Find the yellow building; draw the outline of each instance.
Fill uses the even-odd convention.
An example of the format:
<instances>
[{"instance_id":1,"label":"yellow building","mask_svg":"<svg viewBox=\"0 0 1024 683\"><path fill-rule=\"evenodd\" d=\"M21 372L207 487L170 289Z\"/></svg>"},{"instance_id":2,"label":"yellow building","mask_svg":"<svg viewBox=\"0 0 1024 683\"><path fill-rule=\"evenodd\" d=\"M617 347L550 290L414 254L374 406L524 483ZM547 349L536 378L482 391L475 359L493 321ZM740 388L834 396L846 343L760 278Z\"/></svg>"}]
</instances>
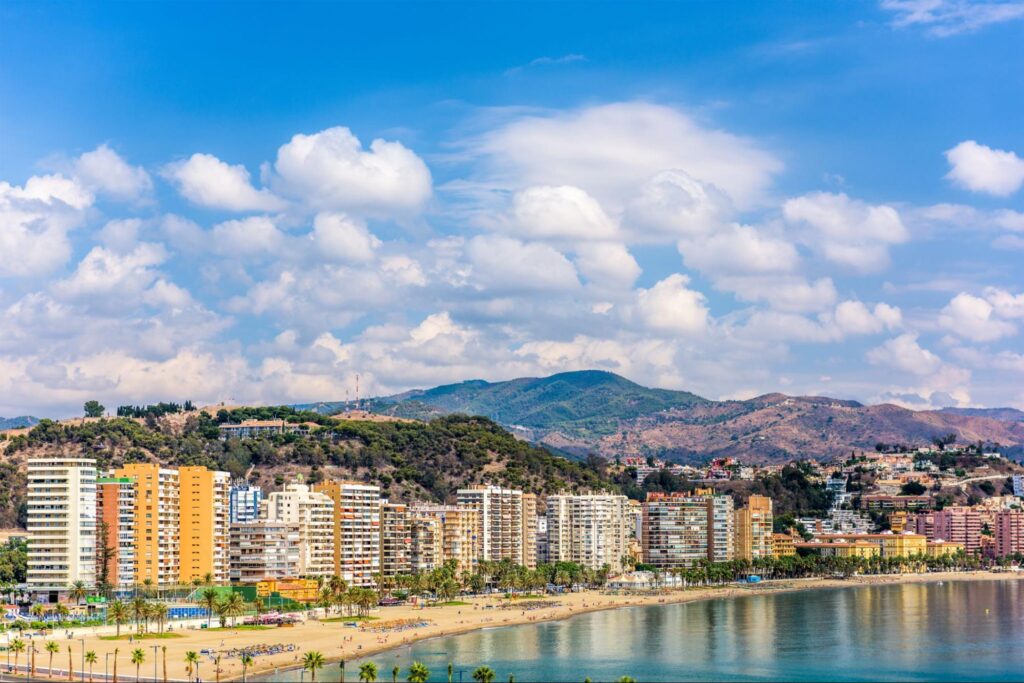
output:
<instances>
[{"instance_id":1,"label":"yellow building","mask_svg":"<svg viewBox=\"0 0 1024 683\"><path fill-rule=\"evenodd\" d=\"M774 557L779 557L792 556L796 554L795 543L795 539L791 534L785 533L772 534L772 548Z\"/></svg>"},{"instance_id":2,"label":"yellow building","mask_svg":"<svg viewBox=\"0 0 1024 683\"><path fill-rule=\"evenodd\" d=\"M202 466L190 466L178 468L179 496L179 523L180 535L179 558L180 582L186 584L196 580L205 581L208 575L216 583L227 583L229 579L229 555L230 533L229 512L230 474L226 472L212 471Z\"/></svg>"},{"instance_id":3,"label":"yellow building","mask_svg":"<svg viewBox=\"0 0 1024 683\"><path fill-rule=\"evenodd\" d=\"M180 562L179 558L180 536L179 522L180 516L178 470L165 469L154 463L130 463L113 472L115 477L131 477L135 482L134 520L135 554L134 577L136 584L141 585L148 581L154 586L176 585L180 579Z\"/></svg>"},{"instance_id":4,"label":"yellow building","mask_svg":"<svg viewBox=\"0 0 1024 683\"><path fill-rule=\"evenodd\" d=\"M257 597L266 598L276 593L282 598L299 602L315 602L319 597L319 585L317 579L305 579L296 578L292 579L274 580L261 581L257 583Z\"/></svg>"},{"instance_id":5,"label":"yellow building","mask_svg":"<svg viewBox=\"0 0 1024 683\"><path fill-rule=\"evenodd\" d=\"M964 551L965 548L963 544L938 540L933 542L929 541L926 545L926 556L933 557L952 556Z\"/></svg>"},{"instance_id":6,"label":"yellow building","mask_svg":"<svg viewBox=\"0 0 1024 683\"><path fill-rule=\"evenodd\" d=\"M835 557L844 558L851 557L868 558L880 555L881 550L879 544L868 541L853 541L837 540L830 542L822 542L818 541L795 543L795 548L810 550L818 553L824 557Z\"/></svg>"},{"instance_id":7,"label":"yellow building","mask_svg":"<svg viewBox=\"0 0 1024 683\"><path fill-rule=\"evenodd\" d=\"M735 511L735 531L736 535L735 552L737 558L749 560L772 557L773 529L772 499L758 495L751 495L745 508Z\"/></svg>"},{"instance_id":8,"label":"yellow building","mask_svg":"<svg viewBox=\"0 0 1024 683\"><path fill-rule=\"evenodd\" d=\"M882 557L891 558L908 557L918 555L925 555L927 550L927 537L919 534L901 533L903 534L880 534Z\"/></svg>"},{"instance_id":9,"label":"yellow building","mask_svg":"<svg viewBox=\"0 0 1024 683\"><path fill-rule=\"evenodd\" d=\"M891 531L896 534L902 533L907 530L907 526L909 515L905 510L901 510L892 512L889 519Z\"/></svg>"}]
</instances>

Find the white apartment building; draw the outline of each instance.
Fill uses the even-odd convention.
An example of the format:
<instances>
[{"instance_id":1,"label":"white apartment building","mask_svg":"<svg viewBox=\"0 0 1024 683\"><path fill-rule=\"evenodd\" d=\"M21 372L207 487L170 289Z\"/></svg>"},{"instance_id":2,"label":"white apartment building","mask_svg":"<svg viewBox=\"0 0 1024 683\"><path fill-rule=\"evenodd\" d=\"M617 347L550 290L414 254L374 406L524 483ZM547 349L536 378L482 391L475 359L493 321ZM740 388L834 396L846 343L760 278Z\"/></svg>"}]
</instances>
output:
<instances>
[{"instance_id":1,"label":"white apartment building","mask_svg":"<svg viewBox=\"0 0 1024 683\"><path fill-rule=\"evenodd\" d=\"M457 490L458 506L474 509L478 514L478 537L480 541L480 558L486 561L497 561L508 559L515 563L531 567L536 567L536 497L518 490L486 485Z\"/></svg>"},{"instance_id":2,"label":"white apartment building","mask_svg":"<svg viewBox=\"0 0 1024 683\"><path fill-rule=\"evenodd\" d=\"M230 582L247 584L272 579L283 579L298 576L300 572L300 529L298 524L263 520L231 524L230 532Z\"/></svg>"},{"instance_id":3,"label":"white apartment building","mask_svg":"<svg viewBox=\"0 0 1024 683\"><path fill-rule=\"evenodd\" d=\"M315 485L313 490L333 501L332 527L334 548L332 572L339 575L351 586L373 587L381 570L381 503L379 487L355 481L325 481Z\"/></svg>"},{"instance_id":4,"label":"white apartment building","mask_svg":"<svg viewBox=\"0 0 1024 683\"><path fill-rule=\"evenodd\" d=\"M380 500L380 573L386 577L394 577L410 573L411 566L410 562L411 544L409 511L405 504L391 503L386 500Z\"/></svg>"},{"instance_id":5,"label":"white apartment building","mask_svg":"<svg viewBox=\"0 0 1024 683\"><path fill-rule=\"evenodd\" d=\"M56 601L58 593L66 592L71 584L81 581L91 588L96 582L96 460L81 458L56 457L29 460L27 466L27 510L28 552L27 583L29 590L36 594L48 594L49 601Z\"/></svg>"},{"instance_id":6,"label":"white apartment building","mask_svg":"<svg viewBox=\"0 0 1024 683\"><path fill-rule=\"evenodd\" d=\"M266 521L291 523L298 526L300 547L298 573L306 577L329 576L335 574L335 548L334 537L335 505L329 496L310 490L309 486L299 483L287 484L283 491L270 493L263 501L263 517Z\"/></svg>"},{"instance_id":7,"label":"white apartment building","mask_svg":"<svg viewBox=\"0 0 1024 683\"><path fill-rule=\"evenodd\" d=\"M622 559L628 552L633 522L626 497L621 495L588 493L579 495L563 494L549 496L547 500L547 558L549 562L574 562L597 571L607 565L612 573L622 572Z\"/></svg>"}]
</instances>

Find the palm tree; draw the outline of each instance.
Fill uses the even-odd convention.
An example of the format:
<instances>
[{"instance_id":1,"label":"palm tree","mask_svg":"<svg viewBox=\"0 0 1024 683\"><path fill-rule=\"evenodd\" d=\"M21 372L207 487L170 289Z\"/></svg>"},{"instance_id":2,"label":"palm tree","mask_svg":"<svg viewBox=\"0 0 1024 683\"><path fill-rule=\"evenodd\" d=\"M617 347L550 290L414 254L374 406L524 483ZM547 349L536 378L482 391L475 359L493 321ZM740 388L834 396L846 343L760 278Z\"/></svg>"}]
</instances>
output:
<instances>
[{"instance_id":1,"label":"palm tree","mask_svg":"<svg viewBox=\"0 0 1024 683\"><path fill-rule=\"evenodd\" d=\"M236 618L244 614L246 604L244 598L241 593L233 592L222 602L222 610L225 617L232 618Z\"/></svg>"},{"instance_id":2,"label":"palm tree","mask_svg":"<svg viewBox=\"0 0 1024 683\"><path fill-rule=\"evenodd\" d=\"M70 585L68 594L71 599L76 601L76 603L81 604L81 601L87 597L88 591L84 581L78 580Z\"/></svg>"},{"instance_id":3,"label":"palm tree","mask_svg":"<svg viewBox=\"0 0 1024 683\"><path fill-rule=\"evenodd\" d=\"M59 644L55 641L50 641L46 643L44 650L48 653L49 657L48 666L48 674L52 679L52 665L53 655L58 652L60 648Z\"/></svg>"},{"instance_id":4,"label":"palm tree","mask_svg":"<svg viewBox=\"0 0 1024 683\"><path fill-rule=\"evenodd\" d=\"M246 679L246 675L248 667L252 665L254 660L251 655L246 653L241 656L242 674L242 679L243 683L245 683Z\"/></svg>"},{"instance_id":5,"label":"palm tree","mask_svg":"<svg viewBox=\"0 0 1024 683\"><path fill-rule=\"evenodd\" d=\"M220 665L221 659L221 655L214 656L214 667L216 683L220 683L220 678L221 670Z\"/></svg>"},{"instance_id":6,"label":"palm tree","mask_svg":"<svg viewBox=\"0 0 1024 683\"><path fill-rule=\"evenodd\" d=\"M96 663L98 659L96 652L91 650L86 652L84 658L85 662L89 665L89 683L91 683L93 678L93 667Z\"/></svg>"},{"instance_id":7,"label":"palm tree","mask_svg":"<svg viewBox=\"0 0 1024 683\"><path fill-rule=\"evenodd\" d=\"M199 659L198 654L194 651L187 651L185 654L185 661L187 669L187 676L189 681L192 681L194 668L198 668Z\"/></svg>"},{"instance_id":8,"label":"palm tree","mask_svg":"<svg viewBox=\"0 0 1024 683\"><path fill-rule=\"evenodd\" d=\"M618 683L635 683L635 679L629 676L623 676L618 679Z\"/></svg>"},{"instance_id":9,"label":"palm tree","mask_svg":"<svg viewBox=\"0 0 1024 683\"><path fill-rule=\"evenodd\" d=\"M119 648L115 648L113 655L113 668L112 677L113 683L117 683L118 678L117 673L117 661L119 652Z\"/></svg>"},{"instance_id":10,"label":"palm tree","mask_svg":"<svg viewBox=\"0 0 1024 683\"><path fill-rule=\"evenodd\" d=\"M218 604L219 600L218 591L214 588L210 587L202 591L200 595L200 603L208 610L208 619L207 628L211 626L213 614Z\"/></svg>"},{"instance_id":11,"label":"palm tree","mask_svg":"<svg viewBox=\"0 0 1024 683\"><path fill-rule=\"evenodd\" d=\"M129 619L130 611L128 605L124 602L120 600L115 600L107 607L107 619L116 623L116 636L119 637L121 625Z\"/></svg>"},{"instance_id":12,"label":"palm tree","mask_svg":"<svg viewBox=\"0 0 1024 683\"><path fill-rule=\"evenodd\" d=\"M72 652L72 648L68 644L67 649L69 659L68 680L71 681L73 680L73 667Z\"/></svg>"},{"instance_id":13,"label":"palm tree","mask_svg":"<svg viewBox=\"0 0 1024 683\"><path fill-rule=\"evenodd\" d=\"M447 666L448 682L448 683L452 683L453 677L453 663L449 662Z\"/></svg>"},{"instance_id":14,"label":"palm tree","mask_svg":"<svg viewBox=\"0 0 1024 683\"><path fill-rule=\"evenodd\" d=\"M20 638L17 638L10 642L9 648L15 654L15 673L17 672L18 660L21 653L25 651L26 647L24 640Z\"/></svg>"},{"instance_id":15,"label":"palm tree","mask_svg":"<svg viewBox=\"0 0 1024 683\"><path fill-rule=\"evenodd\" d=\"M473 671L472 678L479 683L493 683L496 674L494 670L487 666L481 666Z\"/></svg>"},{"instance_id":16,"label":"palm tree","mask_svg":"<svg viewBox=\"0 0 1024 683\"><path fill-rule=\"evenodd\" d=\"M395 665L392 670L392 683L397 683L397 678L400 671L400 667L397 665Z\"/></svg>"},{"instance_id":17,"label":"palm tree","mask_svg":"<svg viewBox=\"0 0 1024 683\"><path fill-rule=\"evenodd\" d=\"M366 683L373 683L376 681L378 672L376 664L371 661L365 663L360 666L359 675L359 681Z\"/></svg>"},{"instance_id":18,"label":"palm tree","mask_svg":"<svg viewBox=\"0 0 1024 683\"><path fill-rule=\"evenodd\" d=\"M346 663L343 657L339 662L340 672L340 683L344 683L345 679L345 667Z\"/></svg>"},{"instance_id":19,"label":"palm tree","mask_svg":"<svg viewBox=\"0 0 1024 683\"><path fill-rule=\"evenodd\" d=\"M136 648L131 653L131 663L136 666L136 683L139 681L140 671L141 664L145 662L145 651L141 648Z\"/></svg>"},{"instance_id":20,"label":"palm tree","mask_svg":"<svg viewBox=\"0 0 1024 683\"><path fill-rule=\"evenodd\" d=\"M137 633L141 634L143 631L142 625L144 621L148 619L148 603L144 597L136 597L131 602L130 609L134 620L136 624Z\"/></svg>"},{"instance_id":21,"label":"palm tree","mask_svg":"<svg viewBox=\"0 0 1024 683\"><path fill-rule=\"evenodd\" d=\"M410 667L407 680L411 683L426 683L429 677L430 673L426 666L419 662L413 662Z\"/></svg>"},{"instance_id":22,"label":"palm tree","mask_svg":"<svg viewBox=\"0 0 1024 683\"><path fill-rule=\"evenodd\" d=\"M313 650L306 653L303 658L303 670L309 670L311 674L311 681L315 682L316 678L316 671L324 666L325 660L322 654L318 651Z\"/></svg>"},{"instance_id":23,"label":"palm tree","mask_svg":"<svg viewBox=\"0 0 1024 683\"><path fill-rule=\"evenodd\" d=\"M168 678L167 673L167 658L166 660L167 652L167 646L162 646L161 650L162 654L162 661L163 679L164 683L166 683Z\"/></svg>"},{"instance_id":24,"label":"palm tree","mask_svg":"<svg viewBox=\"0 0 1024 683\"><path fill-rule=\"evenodd\" d=\"M158 602L150 605L149 615L157 624L158 632L162 633L164 628L164 624L167 618L168 612L168 607L166 603Z\"/></svg>"}]
</instances>

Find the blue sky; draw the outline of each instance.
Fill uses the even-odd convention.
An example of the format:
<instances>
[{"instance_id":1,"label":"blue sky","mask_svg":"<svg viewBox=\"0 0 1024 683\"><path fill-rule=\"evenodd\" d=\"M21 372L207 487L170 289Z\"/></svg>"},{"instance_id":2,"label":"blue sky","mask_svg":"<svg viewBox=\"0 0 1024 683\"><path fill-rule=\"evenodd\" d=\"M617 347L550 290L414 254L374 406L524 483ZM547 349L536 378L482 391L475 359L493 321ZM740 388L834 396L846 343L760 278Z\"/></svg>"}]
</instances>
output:
<instances>
[{"instance_id":1,"label":"blue sky","mask_svg":"<svg viewBox=\"0 0 1024 683\"><path fill-rule=\"evenodd\" d=\"M713 398L747 397L772 391L828 395L916 407L1024 405L1024 276L1024 116L1024 2L885 0L878 3L614 3L96 4L3 3L0 10L0 414L73 415L89 397L114 404L161 400L282 402L344 399L360 374L363 393L383 393L471 378L500 379L592 367L614 370L644 384L691 390Z\"/></svg>"}]
</instances>

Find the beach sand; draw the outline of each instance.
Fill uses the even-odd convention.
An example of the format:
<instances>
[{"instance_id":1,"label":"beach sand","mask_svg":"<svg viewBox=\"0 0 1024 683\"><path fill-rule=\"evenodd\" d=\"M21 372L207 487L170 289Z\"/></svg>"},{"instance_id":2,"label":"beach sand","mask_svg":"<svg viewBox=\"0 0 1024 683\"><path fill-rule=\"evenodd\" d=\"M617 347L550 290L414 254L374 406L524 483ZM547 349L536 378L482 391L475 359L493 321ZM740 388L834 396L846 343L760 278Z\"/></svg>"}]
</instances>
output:
<instances>
[{"instance_id":1,"label":"beach sand","mask_svg":"<svg viewBox=\"0 0 1024 683\"><path fill-rule=\"evenodd\" d=\"M595 590L547 597L550 607L527 610L498 608L499 603L506 602L502 596L466 599L467 605L419 608L404 606L381 608L372 612L379 620L368 622L371 626L386 621L409 619L430 621L428 626L382 634L345 626L341 621L323 622L312 619L292 627L255 630L214 629L176 630L177 638L111 641L99 639L101 635L113 635L113 627L77 630L69 642L63 631L55 634L64 654L55 656L54 667L67 666L66 646L72 644L76 669L80 666L82 645L79 639L85 638L84 648L97 652L99 663L94 673L102 673L105 655L119 647L118 672L120 681L134 680L135 666L130 663L131 649L142 648L147 656L140 673L145 680L153 680L153 645L166 646L168 680L186 680L185 651L223 650L261 644L294 644L295 652L258 656L249 671L250 675L299 666L304 653L313 649L321 652L329 664L316 678L323 680L337 680L337 661L361 658L423 639L461 633L477 629L556 620L588 612L622 607L680 603L740 596L805 590L920 582L1024 579L1024 573L960 572L946 573L861 576L845 579L811 579L768 581L757 584L675 590L659 595L607 595ZM223 657L220 664L222 681L242 678L241 662L238 658ZM213 662L204 656L201 667L203 681L215 681ZM37 637L37 670L45 666L47 658ZM122 626L122 636L133 631L132 626ZM158 675L162 681L162 657L157 664ZM346 676L354 680L357 672L349 671Z\"/></svg>"}]
</instances>

